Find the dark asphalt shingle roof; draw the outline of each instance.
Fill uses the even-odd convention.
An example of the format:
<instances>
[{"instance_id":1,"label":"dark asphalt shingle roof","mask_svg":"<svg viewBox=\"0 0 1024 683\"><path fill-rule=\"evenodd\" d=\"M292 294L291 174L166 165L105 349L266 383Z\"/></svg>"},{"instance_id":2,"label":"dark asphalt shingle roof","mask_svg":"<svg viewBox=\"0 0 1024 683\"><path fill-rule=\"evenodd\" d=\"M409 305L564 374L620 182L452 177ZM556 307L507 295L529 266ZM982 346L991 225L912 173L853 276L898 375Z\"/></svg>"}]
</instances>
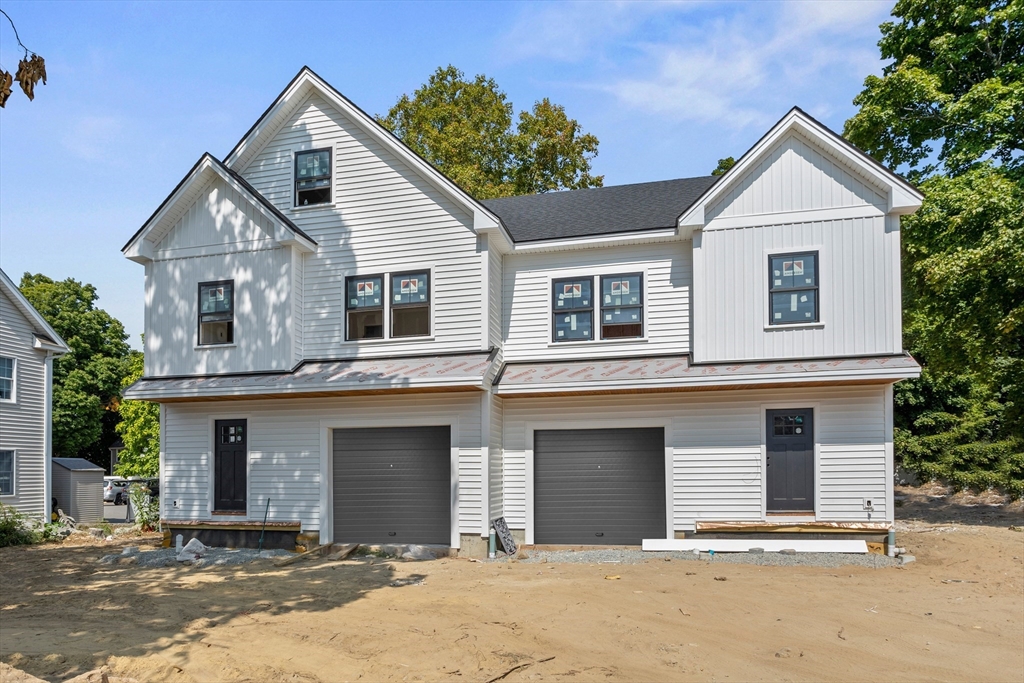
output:
<instances>
[{"instance_id":1,"label":"dark asphalt shingle roof","mask_svg":"<svg viewBox=\"0 0 1024 683\"><path fill-rule=\"evenodd\" d=\"M96 470L103 471L103 468L82 458L73 458L53 457L52 462L66 469L74 471L89 471Z\"/></svg>"},{"instance_id":2,"label":"dark asphalt shingle roof","mask_svg":"<svg viewBox=\"0 0 1024 683\"><path fill-rule=\"evenodd\" d=\"M486 200L480 202L501 218L515 242L521 242L569 238L674 227L679 216L719 179L715 175L644 183Z\"/></svg>"}]
</instances>

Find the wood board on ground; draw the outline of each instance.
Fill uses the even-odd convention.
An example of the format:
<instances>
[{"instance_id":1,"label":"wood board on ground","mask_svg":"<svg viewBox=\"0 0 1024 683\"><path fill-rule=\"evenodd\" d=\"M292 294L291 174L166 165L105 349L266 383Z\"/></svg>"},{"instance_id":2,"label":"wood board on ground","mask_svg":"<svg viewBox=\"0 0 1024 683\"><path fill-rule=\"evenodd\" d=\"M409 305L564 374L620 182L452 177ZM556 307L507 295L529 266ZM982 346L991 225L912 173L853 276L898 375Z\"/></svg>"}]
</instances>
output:
<instances>
[{"instance_id":1,"label":"wood board on ground","mask_svg":"<svg viewBox=\"0 0 1024 683\"><path fill-rule=\"evenodd\" d=\"M517 546L511 533L504 517L500 517L492 521L495 531L500 544L505 553L510 556L514 556L517 551Z\"/></svg>"}]
</instances>

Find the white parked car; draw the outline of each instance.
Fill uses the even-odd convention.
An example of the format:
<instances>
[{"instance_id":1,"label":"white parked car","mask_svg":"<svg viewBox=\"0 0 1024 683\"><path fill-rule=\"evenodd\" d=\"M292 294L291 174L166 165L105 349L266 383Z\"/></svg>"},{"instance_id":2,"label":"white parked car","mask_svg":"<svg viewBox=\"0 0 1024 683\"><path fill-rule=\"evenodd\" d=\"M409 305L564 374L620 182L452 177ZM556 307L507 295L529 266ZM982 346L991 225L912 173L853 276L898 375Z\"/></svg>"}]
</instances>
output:
<instances>
[{"instance_id":1,"label":"white parked car","mask_svg":"<svg viewBox=\"0 0 1024 683\"><path fill-rule=\"evenodd\" d=\"M127 490L129 482L119 477L113 476L104 476L104 483L103 498L104 502L111 502L117 505L128 504L128 495Z\"/></svg>"}]
</instances>

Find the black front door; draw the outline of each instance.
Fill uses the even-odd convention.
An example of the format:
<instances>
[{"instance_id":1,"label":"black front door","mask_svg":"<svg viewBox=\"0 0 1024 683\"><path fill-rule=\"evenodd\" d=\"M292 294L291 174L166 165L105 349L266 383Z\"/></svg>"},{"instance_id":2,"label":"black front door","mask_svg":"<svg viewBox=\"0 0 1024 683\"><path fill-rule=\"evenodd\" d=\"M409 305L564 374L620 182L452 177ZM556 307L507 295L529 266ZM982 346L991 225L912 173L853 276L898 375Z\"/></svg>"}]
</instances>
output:
<instances>
[{"instance_id":1,"label":"black front door","mask_svg":"<svg viewBox=\"0 0 1024 683\"><path fill-rule=\"evenodd\" d=\"M247 487L247 429L246 420L217 420L215 424L214 511L246 511Z\"/></svg>"},{"instance_id":2,"label":"black front door","mask_svg":"<svg viewBox=\"0 0 1024 683\"><path fill-rule=\"evenodd\" d=\"M766 469L767 491L766 508L768 512L814 512L814 459L813 410L809 409L767 410Z\"/></svg>"}]
</instances>

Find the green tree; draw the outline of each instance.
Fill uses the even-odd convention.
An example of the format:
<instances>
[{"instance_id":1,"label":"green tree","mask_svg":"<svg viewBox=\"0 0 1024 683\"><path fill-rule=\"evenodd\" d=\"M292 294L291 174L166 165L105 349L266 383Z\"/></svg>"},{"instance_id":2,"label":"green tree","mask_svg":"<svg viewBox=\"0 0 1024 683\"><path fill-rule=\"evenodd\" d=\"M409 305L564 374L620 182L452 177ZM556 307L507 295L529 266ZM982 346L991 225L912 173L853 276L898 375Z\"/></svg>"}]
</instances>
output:
<instances>
[{"instance_id":1,"label":"green tree","mask_svg":"<svg viewBox=\"0 0 1024 683\"><path fill-rule=\"evenodd\" d=\"M53 451L55 456L70 457L85 457L103 466L108 463L106 449L113 442L121 384L127 370L127 361L130 351L122 324L103 310L96 308L97 293L94 287L69 278L58 282L40 274L24 273L19 289L69 346L70 351L54 363L53 392Z\"/></svg>"},{"instance_id":2,"label":"green tree","mask_svg":"<svg viewBox=\"0 0 1024 683\"><path fill-rule=\"evenodd\" d=\"M711 171L711 176L719 176L723 175L735 165L736 161L732 156L723 159L719 159L716 168Z\"/></svg>"},{"instance_id":3,"label":"green tree","mask_svg":"<svg viewBox=\"0 0 1024 683\"><path fill-rule=\"evenodd\" d=\"M120 421L115 428L125 445L119 456L119 461L116 474L124 476L156 477L159 471L160 430L159 421L159 405L151 402L134 400L122 400L119 406ZM144 355L140 352L132 351L128 360L128 372L122 382L122 387L126 388L142 377L144 372Z\"/></svg>"},{"instance_id":4,"label":"green tree","mask_svg":"<svg viewBox=\"0 0 1024 683\"><path fill-rule=\"evenodd\" d=\"M896 20L882 25L881 56L892 60L881 77L869 76L855 102L861 109L845 124L845 136L881 161L904 170L926 195L920 211L902 220L905 345L924 366L922 378L896 385L896 455L923 474L974 487L998 485L1019 495L1024 493L1024 173L1024 64L1024 4L1018 0L899 0L892 13Z\"/></svg>"},{"instance_id":5,"label":"green tree","mask_svg":"<svg viewBox=\"0 0 1024 683\"><path fill-rule=\"evenodd\" d=\"M451 65L438 68L412 96L402 95L386 115L376 119L418 154L476 198L481 199L602 186L603 176L591 176L591 162L597 154L598 140L593 134L584 133L576 120L568 117L564 108L545 99L535 103L532 110L519 112L517 124L513 130L513 105L492 79L479 74L471 81L458 69Z\"/></svg>"}]
</instances>

